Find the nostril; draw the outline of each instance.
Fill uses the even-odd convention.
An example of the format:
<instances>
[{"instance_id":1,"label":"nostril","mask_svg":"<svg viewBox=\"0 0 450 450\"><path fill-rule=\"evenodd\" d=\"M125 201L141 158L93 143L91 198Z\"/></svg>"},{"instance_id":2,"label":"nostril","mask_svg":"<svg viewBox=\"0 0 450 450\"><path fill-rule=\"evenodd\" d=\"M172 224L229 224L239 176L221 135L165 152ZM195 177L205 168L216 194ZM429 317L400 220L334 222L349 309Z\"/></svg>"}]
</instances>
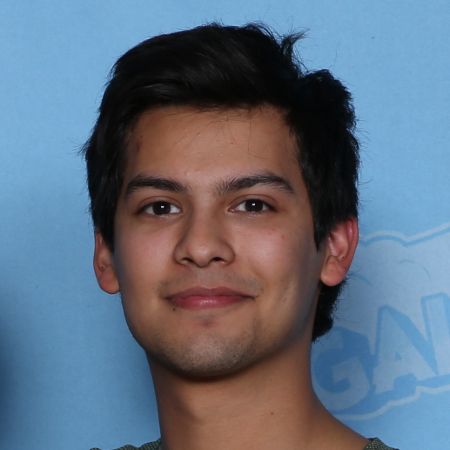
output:
<instances>
[{"instance_id":1,"label":"nostril","mask_svg":"<svg viewBox=\"0 0 450 450\"><path fill-rule=\"evenodd\" d=\"M180 236L174 248L174 258L177 262L187 265L193 264L199 267L207 267L210 263L223 264L230 263L234 258L234 251L231 243L221 231L217 225L209 220L205 221L204 217L201 217L194 221L194 217L190 222L186 222L186 227Z\"/></svg>"}]
</instances>

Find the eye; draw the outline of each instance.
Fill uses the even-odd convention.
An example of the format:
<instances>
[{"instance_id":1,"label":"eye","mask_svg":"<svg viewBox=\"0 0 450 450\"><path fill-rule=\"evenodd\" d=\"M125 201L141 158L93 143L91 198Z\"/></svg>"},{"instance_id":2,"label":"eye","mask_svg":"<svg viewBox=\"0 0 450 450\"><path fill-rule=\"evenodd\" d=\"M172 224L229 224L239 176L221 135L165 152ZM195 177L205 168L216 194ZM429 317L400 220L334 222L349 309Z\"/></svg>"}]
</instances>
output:
<instances>
[{"instance_id":1,"label":"eye","mask_svg":"<svg viewBox=\"0 0 450 450\"><path fill-rule=\"evenodd\" d=\"M169 202L165 201L157 201L147 205L143 207L141 211L146 214L158 216L165 215L177 214L181 212L181 209L177 206Z\"/></svg>"},{"instance_id":2,"label":"eye","mask_svg":"<svg viewBox=\"0 0 450 450\"><path fill-rule=\"evenodd\" d=\"M237 205L234 209L236 211L241 212L258 213L273 210L273 208L265 202L259 199L248 199L243 201Z\"/></svg>"}]
</instances>

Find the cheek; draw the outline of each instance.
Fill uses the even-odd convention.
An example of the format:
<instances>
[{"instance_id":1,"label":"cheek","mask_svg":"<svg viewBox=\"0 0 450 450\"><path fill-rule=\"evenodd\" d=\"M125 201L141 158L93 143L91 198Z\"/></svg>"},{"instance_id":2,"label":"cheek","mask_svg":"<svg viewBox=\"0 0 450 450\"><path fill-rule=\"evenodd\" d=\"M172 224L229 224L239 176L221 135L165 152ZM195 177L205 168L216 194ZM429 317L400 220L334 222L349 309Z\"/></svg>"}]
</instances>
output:
<instances>
[{"instance_id":1,"label":"cheek","mask_svg":"<svg viewBox=\"0 0 450 450\"><path fill-rule=\"evenodd\" d=\"M247 264L259 272L266 277L272 274L274 279L280 278L280 281L286 277L290 277L295 273L303 273L309 264L309 259L315 252L308 235L300 230L291 230L280 232L280 227L272 227L250 232L239 232L240 239L237 245L237 251L242 260Z\"/></svg>"},{"instance_id":2,"label":"cheek","mask_svg":"<svg viewBox=\"0 0 450 450\"><path fill-rule=\"evenodd\" d=\"M114 260L122 296L126 299L129 294L139 294L139 290L143 288L148 289L149 286L155 283L164 267L167 260L170 256L170 243L174 241L165 236L163 232L157 235L140 230L131 230L127 232L116 233L121 237L115 241L115 253Z\"/></svg>"},{"instance_id":3,"label":"cheek","mask_svg":"<svg viewBox=\"0 0 450 450\"><path fill-rule=\"evenodd\" d=\"M131 332L137 341L144 346L150 329L154 328L152 322L158 307L158 290L159 282L163 276L163 266L164 254L167 253L167 245L162 238L157 239L147 234L139 233L135 231L124 233L126 232L117 233L118 238L115 243L115 265L125 317Z\"/></svg>"},{"instance_id":4,"label":"cheek","mask_svg":"<svg viewBox=\"0 0 450 450\"><path fill-rule=\"evenodd\" d=\"M254 234L243 235L240 247L244 262L264 285L265 301L261 305L263 314L269 314L274 320L289 321L308 315L312 304L315 300L319 283L320 261L312 238L308 232L300 230L281 233L276 227L265 230L260 239Z\"/></svg>"}]
</instances>

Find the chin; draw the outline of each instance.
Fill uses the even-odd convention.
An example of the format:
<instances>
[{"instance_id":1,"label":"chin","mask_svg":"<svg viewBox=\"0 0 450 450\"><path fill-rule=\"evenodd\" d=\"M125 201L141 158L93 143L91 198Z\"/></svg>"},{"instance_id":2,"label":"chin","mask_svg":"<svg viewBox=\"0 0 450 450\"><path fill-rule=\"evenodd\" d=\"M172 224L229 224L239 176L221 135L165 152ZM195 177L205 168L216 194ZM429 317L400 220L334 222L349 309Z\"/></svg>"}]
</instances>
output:
<instances>
[{"instance_id":1,"label":"chin","mask_svg":"<svg viewBox=\"0 0 450 450\"><path fill-rule=\"evenodd\" d=\"M159 348L145 348L151 367L158 365L175 374L184 378L201 380L210 379L215 379L230 376L245 369L253 364L258 358L256 349L253 341L247 335L247 339L231 340L226 341L217 339L210 339L206 342L197 342L188 346L184 345L180 346L170 346L160 343Z\"/></svg>"}]
</instances>

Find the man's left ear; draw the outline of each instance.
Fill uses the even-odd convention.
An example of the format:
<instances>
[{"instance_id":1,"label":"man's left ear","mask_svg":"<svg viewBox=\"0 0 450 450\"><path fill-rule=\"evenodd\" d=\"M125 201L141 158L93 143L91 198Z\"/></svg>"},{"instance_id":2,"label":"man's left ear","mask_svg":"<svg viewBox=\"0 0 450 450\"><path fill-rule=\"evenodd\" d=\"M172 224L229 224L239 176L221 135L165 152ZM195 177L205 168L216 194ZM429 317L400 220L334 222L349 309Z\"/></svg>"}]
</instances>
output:
<instances>
[{"instance_id":1,"label":"man's left ear","mask_svg":"<svg viewBox=\"0 0 450 450\"><path fill-rule=\"evenodd\" d=\"M334 286L343 281L349 269L357 246L359 235L357 218L352 217L334 226L326 239L325 258L322 267L320 279L325 285Z\"/></svg>"}]
</instances>

